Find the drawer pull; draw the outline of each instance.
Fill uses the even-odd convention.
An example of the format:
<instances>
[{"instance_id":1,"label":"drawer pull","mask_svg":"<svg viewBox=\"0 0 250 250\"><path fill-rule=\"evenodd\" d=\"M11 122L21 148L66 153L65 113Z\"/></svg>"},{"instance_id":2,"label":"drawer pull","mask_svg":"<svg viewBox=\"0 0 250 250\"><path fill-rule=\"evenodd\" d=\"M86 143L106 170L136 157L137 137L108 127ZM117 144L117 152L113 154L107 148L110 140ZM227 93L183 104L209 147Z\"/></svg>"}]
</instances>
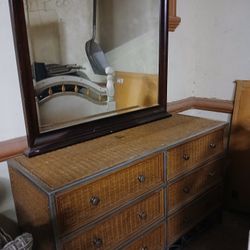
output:
<instances>
[{"instance_id":1,"label":"drawer pull","mask_svg":"<svg viewBox=\"0 0 250 250\"><path fill-rule=\"evenodd\" d=\"M209 172L209 176L211 177L215 176L216 172L215 171L213 172Z\"/></svg>"},{"instance_id":2,"label":"drawer pull","mask_svg":"<svg viewBox=\"0 0 250 250\"><path fill-rule=\"evenodd\" d=\"M90 203L94 206L97 206L100 202L100 198L95 196L94 196L90 199Z\"/></svg>"},{"instance_id":3,"label":"drawer pull","mask_svg":"<svg viewBox=\"0 0 250 250\"><path fill-rule=\"evenodd\" d=\"M190 158L191 157L187 154L184 154L183 157L184 160L188 161Z\"/></svg>"},{"instance_id":4,"label":"drawer pull","mask_svg":"<svg viewBox=\"0 0 250 250\"><path fill-rule=\"evenodd\" d=\"M184 193L188 194L190 192L190 188L188 187L184 187L183 190Z\"/></svg>"},{"instance_id":5,"label":"drawer pull","mask_svg":"<svg viewBox=\"0 0 250 250\"><path fill-rule=\"evenodd\" d=\"M139 175L141 176L138 176L138 179L140 183L144 183L146 179L147 178L143 175Z\"/></svg>"},{"instance_id":6,"label":"drawer pull","mask_svg":"<svg viewBox=\"0 0 250 250\"><path fill-rule=\"evenodd\" d=\"M141 220L146 220L147 218L147 216L146 212L140 212L138 215Z\"/></svg>"},{"instance_id":7,"label":"drawer pull","mask_svg":"<svg viewBox=\"0 0 250 250\"><path fill-rule=\"evenodd\" d=\"M215 149L216 148L216 144L214 143L212 143L208 146L212 149Z\"/></svg>"},{"instance_id":8,"label":"drawer pull","mask_svg":"<svg viewBox=\"0 0 250 250\"><path fill-rule=\"evenodd\" d=\"M149 247L145 246L140 249L142 250L148 250L148 248Z\"/></svg>"},{"instance_id":9,"label":"drawer pull","mask_svg":"<svg viewBox=\"0 0 250 250\"><path fill-rule=\"evenodd\" d=\"M95 248L99 248L103 246L103 242L102 239L98 238L96 238L93 240L93 244Z\"/></svg>"}]
</instances>

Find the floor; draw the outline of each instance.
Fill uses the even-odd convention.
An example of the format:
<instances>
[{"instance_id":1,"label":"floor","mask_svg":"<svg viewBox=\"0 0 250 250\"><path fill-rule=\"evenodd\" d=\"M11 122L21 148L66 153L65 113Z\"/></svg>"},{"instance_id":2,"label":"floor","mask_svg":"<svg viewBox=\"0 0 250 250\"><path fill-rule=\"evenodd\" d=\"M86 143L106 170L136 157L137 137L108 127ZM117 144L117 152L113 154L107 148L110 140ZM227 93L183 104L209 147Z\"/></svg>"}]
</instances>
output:
<instances>
[{"instance_id":1,"label":"floor","mask_svg":"<svg viewBox=\"0 0 250 250\"><path fill-rule=\"evenodd\" d=\"M183 247L178 246L172 249L180 250L178 249L185 250L248 250L248 242L250 226L250 215L241 215L229 212L224 212L223 214L222 223L216 223L202 231L196 234L192 237L185 243Z\"/></svg>"}]
</instances>

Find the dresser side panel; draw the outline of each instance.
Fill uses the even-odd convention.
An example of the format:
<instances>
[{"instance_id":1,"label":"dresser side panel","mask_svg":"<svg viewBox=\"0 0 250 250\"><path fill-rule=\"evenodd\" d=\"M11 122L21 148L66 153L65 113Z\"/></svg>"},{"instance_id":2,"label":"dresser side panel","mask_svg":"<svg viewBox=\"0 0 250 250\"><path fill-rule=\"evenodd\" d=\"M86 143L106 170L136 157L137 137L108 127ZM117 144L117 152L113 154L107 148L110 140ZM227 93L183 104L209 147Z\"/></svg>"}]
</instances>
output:
<instances>
[{"instance_id":1,"label":"dresser side panel","mask_svg":"<svg viewBox=\"0 0 250 250\"><path fill-rule=\"evenodd\" d=\"M20 227L23 232L28 232L32 234L34 239L34 245L35 249L44 250L50 250L55 249L53 229L51 223L50 213L49 208L49 197L39 189L25 177L15 169L9 166L9 170L12 189L18 221Z\"/></svg>"}]
</instances>

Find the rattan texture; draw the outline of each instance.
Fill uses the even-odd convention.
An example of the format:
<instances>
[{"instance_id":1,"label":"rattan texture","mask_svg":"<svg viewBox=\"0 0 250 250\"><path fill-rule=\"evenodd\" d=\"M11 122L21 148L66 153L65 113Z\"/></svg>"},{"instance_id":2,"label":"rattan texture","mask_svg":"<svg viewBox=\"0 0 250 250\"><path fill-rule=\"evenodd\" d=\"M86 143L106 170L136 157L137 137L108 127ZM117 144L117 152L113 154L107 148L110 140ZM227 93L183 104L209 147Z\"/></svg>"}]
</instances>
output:
<instances>
[{"instance_id":1,"label":"rattan texture","mask_svg":"<svg viewBox=\"0 0 250 250\"><path fill-rule=\"evenodd\" d=\"M185 203L195 198L209 188L217 184L223 180L224 168L224 160L223 159L210 163L203 167L198 169L197 171L186 176L174 183L169 185L167 199L168 197L168 209L169 213L177 208L181 206Z\"/></svg>"},{"instance_id":2,"label":"rattan texture","mask_svg":"<svg viewBox=\"0 0 250 250\"><path fill-rule=\"evenodd\" d=\"M55 151L31 158L23 156L18 157L15 159L25 167L30 173L38 178L53 190L75 181L89 176L119 164L125 164L129 161L135 160L139 158L143 155L147 155L159 148L169 147L173 146L177 142L181 143L185 139L196 135L200 133L204 133L209 130L224 126L225 122L220 122L204 119L180 115L176 115L170 118L157 121L102 137Z\"/></svg>"},{"instance_id":3,"label":"rattan texture","mask_svg":"<svg viewBox=\"0 0 250 250\"><path fill-rule=\"evenodd\" d=\"M138 240L137 240L129 246L122 249L131 250L138 250L145 249L160 250L165 249L165 236L166 234L164 225L161 225L157 227L158 228L152 230L146 234Z\"/></svg>"},{"instance_id":4,"label":"rattan texture","mask_svg":"<svg viewBox=\"0 0 250 250\"><path fill-rule=\"evenodd\" d=\"M95 239L101 240L102 244L98 249L102 250L107 249L117 249L117 247L121 242L125 242L130 236L137 233L141 230L145 229L151 224L160 219L164 217L164 213L163 190L159 192L154 194L148 198L124 210L108 219L100 224L96 224L93 228L76 236L72 239L64 242L63 247L64 250L70 250L74 249L83 250L93 250L97 249L93 243ZM140 218L140 214L145 213L146 215L145 219Z\"/></svg>"},{"instance_id":5,"label":"rattan texture","mask_svg":"<svg viewBox=\"0 0 250 250\"><path fill-rule=\"evenodd\" d=\"M163 162L163 154L157 154L150 158L122 170L109 175L91 183L73 189L56 196L56 203L59 228L61 234L70 231L86 224L107 212L108 210L113 209L121 205L121 204L160 186L160 185L164 183ZM95 197L99 199L98 205L93 205L90 200ZM138 178L141 176L145 177L142 183Z\"/></svg>"},{"instance_id":6,"label":"rattan texture","mask_svg":"<svg viewBox=\"0 0 250 250\"><path fill-rule=\"evenodd\" d=\"M169 150L168 155L168 160L167 164L168 168L168 179L172 179L181 174L187 172L201 164L205 161L219 154L224 154L224 131L225 130L221 129L217 131L204 136ZM209 145L216 145L215 149ZM185 156L189 158L185 160Z\"/></svg>"},{"instance_id":7,"label":"rattan texture","mask_svg":"<svg viewBox=\"0 0 250 250\"><path fill-rule=\"evenodd\" d=\"M34 248L40 250L50 250L54 249L53 231L52 229L50 217L48 201L48 197L37 188L29 181L17 171L11 168L9 168L10 177L12 186L12 191L14 198L16 211L18 222L21 227L22 231L26 232L30 232L34 238ZM39 247L35 245L39 241Z\"/></svg>"},{"instance_id":8,"label":"rattan texture","mask_svg":"<svg viewBox=\"0 0 250 250\"><path fill-rule=\"evenodd\" d=\"M218 186L202 197L202 198L181 210L176 214L168 218L167 227L167 241L169 245L175 242L180 236L184 234L195 225L213 211L221 205L222 190L220 186Z\"/></svg>"}]
</instances>

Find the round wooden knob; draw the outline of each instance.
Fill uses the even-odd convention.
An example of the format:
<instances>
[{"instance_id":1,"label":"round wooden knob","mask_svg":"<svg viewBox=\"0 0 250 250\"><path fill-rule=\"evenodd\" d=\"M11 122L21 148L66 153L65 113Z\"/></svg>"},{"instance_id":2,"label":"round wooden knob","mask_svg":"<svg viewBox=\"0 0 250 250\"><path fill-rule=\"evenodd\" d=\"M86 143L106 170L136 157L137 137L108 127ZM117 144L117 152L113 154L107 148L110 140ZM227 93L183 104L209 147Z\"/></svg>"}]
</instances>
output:
<instances>
[{"instance_id":1,"label":"round wooden knob","mask_svg":"<svg viewBox=\"0 0 250 250\"><path fill-rule=\"evenodd\" d=\"M188 154L184 154L183 157L183 159L187 161L188 159L189 161L190 157Z\"/></svg>"},{"instance_id":2,"label":"round wooden knob","mask_svg":"<svg viewBox=\"0 0 250 250\"><path fill-rule=\"evenodd\" d=\"M212 143L208 146L212 149L215 149L216 148L216 144L214 143Z\"/></svg>"},{"instance_id":3,"label":"round wooden knob","mask_svg":"<svg viewBox=\"0 0 250 250\"><path fill-rule=\"evenodd\" d=\"M139 213L138 215L141 220L146 220L147 216L146 212L142 211L144 212Z\"/></svg>"},{"instance_id":4,"label":"round wooden knob","mask_svg":"<svg viewBox=\"0 0 250 250\"><path fill-rule=\"evenodd\" d=\"M103 246L103 242L102 239L98 238L95 238L93 241L93 246L94 244L95 248L99 248Z\"/></svg>"},{"instance_id":5,"label":"round wooden knob","mask_svg":"<svg viewBox=\"0 0 250 250\"><path fill-rule=\"evenodd\" d=\"M138 179L140 183L144 183L146 179L147 178L143 175L139 175L141 176L138 176Z\"/></svg>"},{"instance_id":6,"label":"round wooden knob","mask_svg":"<svg viewBox=\"0 0 250 250\"><path fill-rule=\"evenodd\" d=\"M93 206L97 206L100 202L100 198L96 196L92 196L94 197L91 197L90 202Z\"/></svg>"},{"instance_id":7,"label":"round wooden knob","mask_svg":"<svg viewBox=\"0 0 250 250\"><path fill-rule=\"evenodd\" d=\"M142 250L148 250L148 248L149 247L145 246L140 249Z\"/></svg>"},{"instance_id":8,"label":"round wooden knob","mask_svg":"<svg viewBox=\"0 0 250 250\"><path fill-rule=\"evenodd\" d=\"M184 193L188 194L190 192L190 188L188 187L184 187L183 190Z\"/></svg>"},{"instance_id":9,"label":"round wooden knob","mask_svg":"<svg viewBox=\"0 0 250 250\"><path fill-rule=\"evenodd\" d=\"M209 172L209 176L211 177L215 176L216 172Z\"/></svg>"}]
</instances>

